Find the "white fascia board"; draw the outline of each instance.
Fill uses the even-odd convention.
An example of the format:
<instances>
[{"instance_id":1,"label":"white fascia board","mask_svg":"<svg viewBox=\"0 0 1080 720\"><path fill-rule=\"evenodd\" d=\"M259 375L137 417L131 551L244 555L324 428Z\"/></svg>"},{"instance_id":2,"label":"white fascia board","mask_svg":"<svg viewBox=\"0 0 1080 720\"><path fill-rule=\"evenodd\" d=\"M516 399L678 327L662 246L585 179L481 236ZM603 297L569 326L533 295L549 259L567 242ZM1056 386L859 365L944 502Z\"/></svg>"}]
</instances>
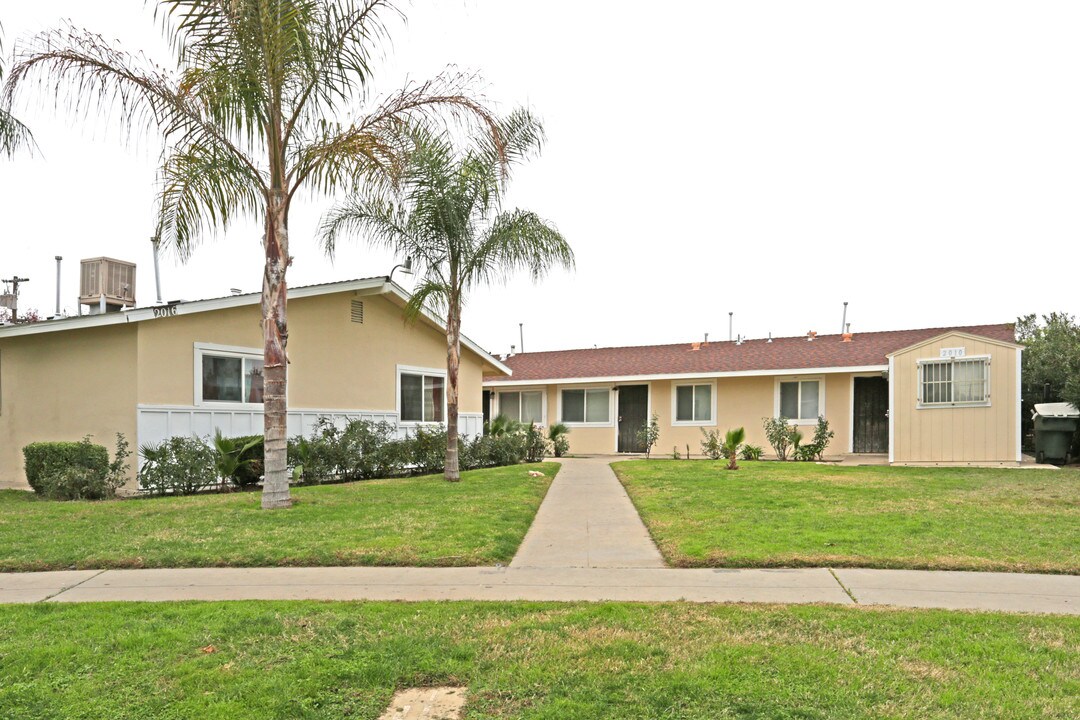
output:
<instances>
[{"instance_id":1,"label":"white fascia board","mask_svg":"<svg viewBox=\"0 0 1080 720\"><path fill-rule=\"evenodd\" d=\"M71 317L60 320L39 322L0 328L0 339L20 336L138 322L163 317L170 317L259 304L261 300L261 293L246 293L246 294L202 300L162 304L148 307L140 307L123 311ZM293 299L342 292L359 291L369 295L384 292L385 279L377 278L295 288L288 291L288 298Z\"/></svg>"},{"instance_id":2,"label":"white fascia board","mask_svg":"<svg viewBox=\"0 0 1080 720\"><path fill-rule=\"evenodd\" d=\"M872 365L866 366L761 370L663 374L540 379L502 381L498 380L484 380L483 387L509 387L519 385L537 385L635 382L642 381L726 378L744 377L816 375L838 373L883 372L888 370L888 365Z\"/></svg>"},{"instance_id":3,"label":"white fascia board","mask_svg":"<svg viewBox=\"0 0 1080 720\"><path fill-rule=\"evenodd\" d=\"M15 326L0 327L0 340L5 338L98 327L150 320L160 317L169 317L260 304L262 293L247 293L240 295L136 308L130 310L74 317ZM409 295L403 288L383 278L376 278L291 288L287 291L289 300L351 291L367 295L394 293L407 302ZM468 338L462 335L462 344L498 370L509 376L513 371ZM446 332L440 320L425 310L424 316L441 331Z\"/></svg>"}]
</instances>

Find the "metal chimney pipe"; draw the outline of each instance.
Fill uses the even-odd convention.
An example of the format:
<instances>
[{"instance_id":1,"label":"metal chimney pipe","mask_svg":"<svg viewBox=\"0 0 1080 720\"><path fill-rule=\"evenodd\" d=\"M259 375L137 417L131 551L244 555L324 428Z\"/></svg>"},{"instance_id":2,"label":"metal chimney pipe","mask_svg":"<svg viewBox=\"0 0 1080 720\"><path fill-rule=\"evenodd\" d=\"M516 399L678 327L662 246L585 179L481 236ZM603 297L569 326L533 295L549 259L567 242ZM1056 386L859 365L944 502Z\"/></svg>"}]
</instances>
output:
<instances>
[{"instance_id":1,"label":"metal chimney pipe","mask_svg":"<svg viewBox=\"0 0 1080 720\"><path fill-rule=\"evenodd\" d=\"M519 339L520 343L521 353L525 352L524 348L523 333L523 323L519 323Z\"/></svg>"},{"instance_id":2,"label":"metal chimney pipe","mask_svg":"<svg viewBox=\"0 0 1080 720\"><path fill-rule=\"evenodd\" d=\"M155 281L156 293L156 301L159 306L163 303L160 278L159 261L159 253L160 237L157 235L151 237L153 248L153 257Z\"/></svg>"},{"instance_id":3,"label":"metal chimney pipe","mask_svg":"<svg viewBox=\"0 0 1080 720\"><path fill-rule=\"evenodd\" d=\"M729 312L729 342L733 340L733 312Z\"/></svg>"},{"instance_id":4,"label":"metal chimney pipe","mask_svg":"<svg viewBox=\"0 0 1080 720\"><path fill-rule=\"evenodd\" d=\"M61 313L61 268L62 256L55 256L56 264L56 296L55 317L59 317Z\"/></svg>"},{"instance_id":5,"label":"metal chimney pipe","mask_svg":"<svg viewBox=\"0 0 1080 720\"><path fill-rule=\"evenodd\" d=\"M843 317L841 329L841 334L845 333L845 328L847 327L846 316L848 304L848 301L844 301L843 304L844 307L843 312Z\"/></svg>"}]
</instances>

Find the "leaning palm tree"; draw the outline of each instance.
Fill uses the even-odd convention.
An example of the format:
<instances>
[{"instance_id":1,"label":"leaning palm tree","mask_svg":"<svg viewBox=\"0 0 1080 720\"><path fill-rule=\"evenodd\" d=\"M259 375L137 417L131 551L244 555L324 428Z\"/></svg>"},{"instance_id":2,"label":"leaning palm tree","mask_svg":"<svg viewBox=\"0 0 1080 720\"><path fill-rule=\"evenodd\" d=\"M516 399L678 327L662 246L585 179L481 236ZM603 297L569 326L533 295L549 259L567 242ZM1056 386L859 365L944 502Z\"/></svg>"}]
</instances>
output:
<instances>
[{"instance_id":1,"label":"leaning palm tree","mask_svg":"<svg viewBox=\"0 0 1080 720\"><path fill-rule=\"evenodd\" d=\"M10 113L9 103L0 101L0 155L13 156L17 150L23 147L32 148L33 144L32 136L28 128ZM4 73L3 49L2 36L2 26L0 26L0 83L3 83Z\"/></svg>"},{"instance_id":2,"label":"leaning palm tree","mask_svg":"<svg viewBox=\"0 0 1080 720\"><path fill-rule=\"evenodd\" d=\"M543 127L531 113L519 109L498 123L499 148L493 143L491 135L474 135L458 150L449 134L417 131L414 151L395 189L370 188L357 194L327 215L321 237L330 254L343 234L363 233L372 244L391 248L401 255L413 257L420 267L420 278L406 307L406 317L413 320L427 307L443 315L447 342L447 440L445 479L452 482L460 479L458 453L459 368L462 310L473 287L503 279L515 270L528 270L536 280L557 264L568 269L574 267L573 251L555 227L531 211L500 209L509 164L520 162L538 151L543 138Z\"/></svg>"},{"instance_id":3,"label":"leaning palm tree","mask_svg":"<svg viewBox=\"0 0 1080 720\"><path fill-rule=\"evenodd\" d=\"M291 505L286 468L287 269L291 262L288 233L290 208L298 192L329 193L354 190L393 172L402 154L401 129L421 119L457 120L495 133L494 117L467 93L469 78L444 77L405 89L355 115L355 106L368 100L372 78L369 59L387 35L383 15L397 13L392 0L161 0L157 9L177 56L177 70L172 73L109 45L98 35L67 28L41 34L13 69L4 94L8 99L27 77L36 75L47 90L72 89L74 110L87 114L106 105L117 110L126 130L160 128L164 135L158 236L184 259L205 233L226 229L239 216L258 218L263 223L262 322L264 346L265 475L262 502L264 509Z\"/></svg>"}]
</instances>

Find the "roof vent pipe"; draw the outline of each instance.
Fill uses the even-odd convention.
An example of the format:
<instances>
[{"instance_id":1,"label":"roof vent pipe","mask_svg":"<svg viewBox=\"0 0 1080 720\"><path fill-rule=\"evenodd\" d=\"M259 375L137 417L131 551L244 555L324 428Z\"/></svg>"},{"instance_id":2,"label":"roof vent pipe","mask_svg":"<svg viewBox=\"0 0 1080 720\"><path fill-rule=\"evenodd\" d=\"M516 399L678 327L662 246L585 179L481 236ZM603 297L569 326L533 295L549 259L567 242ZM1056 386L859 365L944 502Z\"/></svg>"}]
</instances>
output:
<instances>
[{"instance_id":1,"label":"roof vent pipe","mask_svg":"<svg viewBox=\"0 0 1080 720\"><path fill-rule=\"evenodd\" d=\"M768 343L772 343L773 341L771 333L771 331L769 331L767 342Z\"/></svg>"},{"instance_id":2,"label":"roof vent pipe","mask_svg":"<svg viewBox=\"0 0 1080 720\"><path fill-rule=\"evenodd\" d=\"M160 236L156 235L151 238L153 249L153 256L156 296L156 301L159 306L163 303L160 278L159 259Z\"/></svg>"},{"instance_id":3,"label":"roof vent pipe","mask_svg":"<svg viewBox=\"0 0 1080 720\"><path fill-rule=\"evenodd\" d=\"M846 316L847 312L848 305L848 301L843 301L843 317L842 322L841 333L844 333L847 326Z\"/></svg>"},{"instance_id":4,"label":"roof vent pipe","mask_svg":"<svg viewBox=\"0 0 1080 720\"><path fill-rule=\"evenodd\" d=\"M733 312L729 312L729 342L733 340Z\"/></svg>"},{"instance_id":5,"label":"roof vent pipe","mask_svg":"<svg viewBox=\"0 0 1080 720\"><path fill-rule=\"evenodd\" d=\"M705 332L704 337L704 344L706 344L707 346L709 334Z\"/></svg>"},{"instance_id":6,"label":"roof vent pipe","mask_svg":"<svg viewBox=\"0 0 1080 720\"><path fill-rule=\"evenodd\" d=\"M55 317L60 317L61 311L61 270L62 256L55 256L56 264L56 296Z\"/></svg>"}]
</instances>

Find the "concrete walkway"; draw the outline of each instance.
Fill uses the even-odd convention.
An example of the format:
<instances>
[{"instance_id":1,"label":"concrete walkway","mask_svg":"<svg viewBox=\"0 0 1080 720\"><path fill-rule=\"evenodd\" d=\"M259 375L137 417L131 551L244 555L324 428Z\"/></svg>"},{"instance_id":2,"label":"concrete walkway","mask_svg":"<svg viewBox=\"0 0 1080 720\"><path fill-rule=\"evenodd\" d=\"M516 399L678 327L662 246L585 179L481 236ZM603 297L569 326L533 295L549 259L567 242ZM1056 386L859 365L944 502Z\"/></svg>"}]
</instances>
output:
<instances>
[{"instance_id":1,"label":"concrete walkway","mask_svg":"<svg viewBox=\"0 0 1080 720\"><path fill-rule=\"evenodd\" d=\"M1080 577L1024 574L852 569L757 569L735 570L627 568L346 568L228 568L82 571L0 574L0 603L127 601L308 599L317 600L375 600L576 601L833 603L1018 612L1080 614Z\"/></svg>"},{"instance_id":2,"label":"concrete walkway","mask_svg":"<svg viewBox=\"0 0 1080 720\"><path fill-rule=\"evenodd\" d=\"M829 603L1069 614L1080 615L1080 576L858 569L667 569L641 520L609 465L610 457L566 460L510 567L478 568L229 568L72 571L0 574L0 603L129 601L310 599L315 600L368 600L577 601Z\"/></svg>"},{"instance_id":3,"label":"concrete walkway","mask_svg":"<svg viewBox=\"0 0 1080 720\"><path fill-rule=\"evenodd\" d=\"M664 568L665 564L636 510L610 466L611 458L595 457L563 460L562 465L512 563L510 568Z\"/></svg>"}]
</instances>

